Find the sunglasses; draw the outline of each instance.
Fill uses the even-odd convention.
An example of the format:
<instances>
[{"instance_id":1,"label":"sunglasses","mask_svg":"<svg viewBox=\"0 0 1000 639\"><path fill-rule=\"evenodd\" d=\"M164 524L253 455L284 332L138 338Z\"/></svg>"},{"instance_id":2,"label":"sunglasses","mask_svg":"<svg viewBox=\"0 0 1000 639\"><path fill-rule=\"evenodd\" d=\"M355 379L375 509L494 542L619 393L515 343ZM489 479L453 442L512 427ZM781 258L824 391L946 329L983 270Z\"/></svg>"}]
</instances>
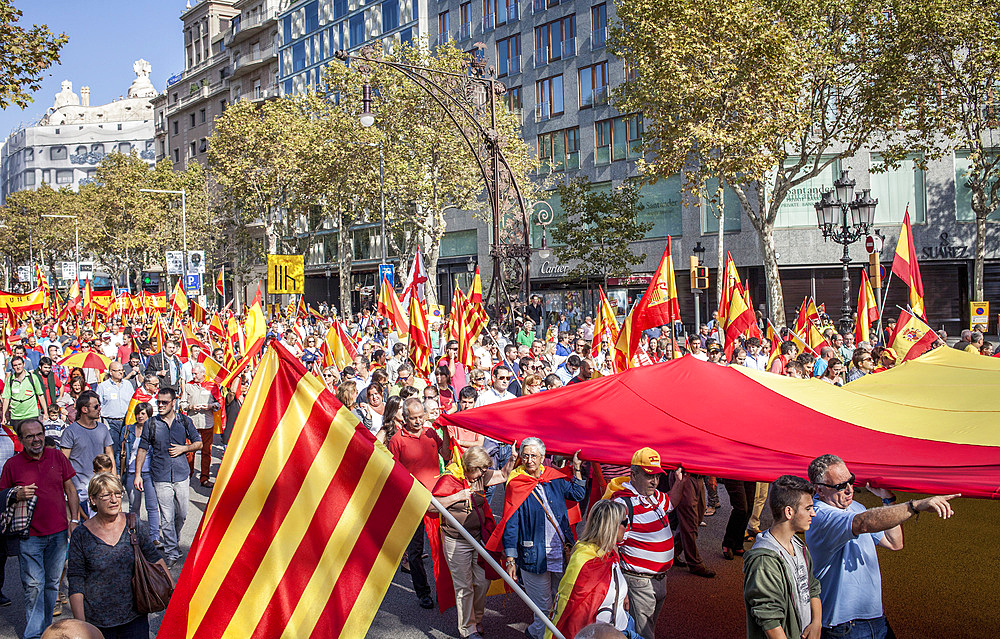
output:
<instances>
[{"instance_id":1,"label":"sunglasses","mask_svg":"<svg viewBox=\"0 0 1000 639\"><path fill-rule=\"evenodd\" d=\"M168 405L171 404L173 400L157 400L157 405L162 406Z\"/></svg>"},{"instance_id":2,"label":"sunglasses","mask_svg":"<svg viewBox=\"0 0 1000 639\"><path fill-rule=\"evenodd\" d=\"M814 482L818 485L827 487L839 492L845 490L848 486L852 486L855 484L856 478L855 474L851 473L850 478L843 482L836 484L828 484L820 482Z\"/></svg>"},{"instance_id":3,"label":"sunglasses","mask_svg":"<svg viewBox=\"0 0 1000 639\"><path fill-rule=\"evenodd\" d=\"M624 519L620 522L620 526L626 528L630 527L630 523L628 519Z\"/></svg>"}]
</instances>

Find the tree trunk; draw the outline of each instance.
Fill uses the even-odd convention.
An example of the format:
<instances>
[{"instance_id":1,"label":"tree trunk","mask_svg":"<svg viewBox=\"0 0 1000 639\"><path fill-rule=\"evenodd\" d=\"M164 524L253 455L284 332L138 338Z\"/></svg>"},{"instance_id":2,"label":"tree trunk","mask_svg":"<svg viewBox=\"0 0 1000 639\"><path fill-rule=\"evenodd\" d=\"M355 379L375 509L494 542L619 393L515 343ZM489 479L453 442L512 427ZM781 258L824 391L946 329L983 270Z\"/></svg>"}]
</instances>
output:
<instances>
[{"instance_id":1,"label":"tree trunk","mask_svg":"<svg viewBox=\"0 0 1000 639\"><path fill-rule=\"evenodd\" d=\"M338 278L340 294L340 321L345 321L352 316L351 279L351 272L353 255L352 236L348 225L341 211L337 210L332 214L338 230L337 236L338 248L337 256L338 266Z\"/></svg>"},{"instance_id":2,"label":"tree trunk","mask_svg":"<svg viewBox=\"0 0 1000 639\"><path fill-rule=\"evenodd\" d=\"M986 221L989 211L984 211L981 213L976 211L976 233L974 263L973 301L984 301L984 268L985 254L986 228Z\"/></svg>"},{"instance_id":3,"label":"tree trunk","mask_svg":"<svg viewBox=\"0 0 1000 639\"><path fill-rule=\"evenodd\" d=\"M763 258L763 262L769 315L773 320L777 328L785 325L785 312L776 252L773 235L773 225L768 224L758 230L758 235Z\"/></svg>"}]
</instances>

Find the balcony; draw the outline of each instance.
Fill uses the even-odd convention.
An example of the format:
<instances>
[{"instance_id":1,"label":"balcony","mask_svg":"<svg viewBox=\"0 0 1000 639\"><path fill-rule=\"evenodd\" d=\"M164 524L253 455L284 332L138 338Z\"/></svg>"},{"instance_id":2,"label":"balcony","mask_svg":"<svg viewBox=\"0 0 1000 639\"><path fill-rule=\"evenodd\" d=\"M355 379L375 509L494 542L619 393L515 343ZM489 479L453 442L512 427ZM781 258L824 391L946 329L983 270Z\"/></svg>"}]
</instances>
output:
<instances>
[{"instance_id":1,"label":"balcony","mask_svg":"<svg viewBox=\"0 0 1000 639\"><path fill-rule=\"evenodd\" d=\"M495 29L495 17L493 13L485 14L482 20L482 29L483 33L491 31Z\"/></svg>"},{"instance_id":2,"label":"balcony","mask_svg":"<svg viewBox=\"0 0 1000 639\"><path fill-rule=\"evenodd\" d=\"M257 87L250 93L243 97L253 102L264 101L280 97L280 88L277 84L273 84L266 87Z\"/></svg>"},{"instance_id":3,"label":"balcony","mask_svg":"<svg viewBox=\"0 0 1000 639\"><path fill-rule=\"evenodd\" d=\"M507 23L519 20L519 5L515 2L506 7L507 15Z\"/></svg>"},{"instance_id":4,"label":"balcony","mask_svg":"<svg viewBox=\"0 0 1000 639\"><path fill-rule=\"evenodd\" d=\"M534 64L535 68L539 68L548 64L549 58L549 47L543 47L536 50L534 54Z\"/></svg>"},{"instance_id":5,"label":"balcony","mask_svg":"<svg viewBox=\"0 0 1000 639\"><path fill-rule=\"evenodd\" d=\"M543 122L549 120L552 116L550 112L550 104L544 102L536 105L535 114L535 122Z\"/></svg>"},{"instance_id":6,"label":"balcony","mask_svg":"<svg viewBox=\"0 0 1000 639\"><path fill-rule=\"evenodd\" d=\"M520 55L515 55L508 58L501 58L498 62L498 76L501 77L520 73L521 69Z\"/></svg>"},{"instance_id":7,"label":"balcony","mask_svg":"<svg viewBox=\"0 0 1000 639\"><path fill-rule=\"evenodd\" d=\"M251 37L269 23L276 21L276 12L273 10L257 13L250 16L243 16L240 22L233 24L224 34L224 43L227 48L235 44Z\"/></svg>"},{"instance_id":8,"label":"balcony","mask_svg":"<svg viewBox=\"0 0 1000 639\"><path fill-rule=\"evenodd\" d=\"M576 56L576 41L575 37L563 40L561 45L562 51L562 58L567 59Z\"/></svg>"},{"instance_id":9,"label":"balcony","mask_svg":"<svg viewBox=\"0 0 1000 639\"><path fill-rule=\"evenodd\" d=\"M465 23L460 26L459 40L465 40L471 38L471 23Z\"/></svg>"},{"instance_id":10,"label":"balcony","mask_svg":"<svg viewBox=\"0 0 1000 639\"><path fill-rule=\"evenodd\" d=\"M601 27L603 28L593 29L591 36L591 49L593 50L605 47L608 33L607 27Z\"/></svg>"},{"instance_id":11,"label":"balcony","mask_svg":"<svg viewBox=\"0 0 1000 639\"><path fill-rule=\"evenodd\" d=\"M277 50L273 43L269 47L249 52L234 58L232 64L232 73L231 77L236 77L277 59Z\"/></svg>"}]
</instances>

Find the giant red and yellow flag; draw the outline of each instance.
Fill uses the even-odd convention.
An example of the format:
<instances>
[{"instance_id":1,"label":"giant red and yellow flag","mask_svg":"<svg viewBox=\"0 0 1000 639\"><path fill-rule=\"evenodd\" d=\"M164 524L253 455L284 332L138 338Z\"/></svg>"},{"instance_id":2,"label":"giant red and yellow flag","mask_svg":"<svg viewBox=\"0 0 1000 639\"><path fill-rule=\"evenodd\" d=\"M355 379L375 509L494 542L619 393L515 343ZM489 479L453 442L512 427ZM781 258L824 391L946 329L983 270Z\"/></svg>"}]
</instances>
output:
<instances>
[{"instance_id":1,"label":"giant red and yellow flag","mask_svg":"<svg viewBox=\"0 0 1000 639\"><path fill-rule=\"evenodd\" d=\"M432 347L426 312L422 302L416 295L412 295L410 299L408 341L408 348L409 356L414 365L415 372L419 377L428 378L431 372L431 351Z\"/></svg>"},{"instance_id":2,"label":"giant red and yellow flag","mask_svg":"<svg viewBox=\"0 0 1000 639\"><path fill-rule=\"evenodd\" d=\"M926 319L926 313L924 305L924 290L917 260L910 221L907 207L904 216L903 223L898 240L891 272L904 281L909 287L909 306L919 316Z\"/></svg>"},{"instance_id":3,"label":"giant red and yellow flag","mask_svg":"<svg viewBox=\"0 0 1000 639\"><path fill-rule=\"evenodd\" d=\"M922 320L904 309L901 313L894 332L889 342L896 353L898 363L916 358L929 350L938 339L938 334Z\"/></svg>"},{"instance_id":4,"label":"giant red and yellow flag","mask_svg":"<svg viewBox=\"0 0 1000 639\"><path fill-rule=\"evenodd\" d=\"M870 334L871 323L877 320L879 316L876 298L875 297L865 268L861 268L861 283L859 289L859 296L855 324L855 343L866 342L871 343Z\"/></svg>"},{"instance_id":5,"label":"giant red and yellow flag","mask_svg":"<svg viewBox=\"0 0 1000 639\"><path fill-rule=\"evenodd\" d=\"M238 418L198 532L161 625L161 635L173 638L257 637L263 639L286 637L364 637L396 570L401 557L430 502L430 493L387 453L349 411L280 344L275 344L263 357Z\"/></svg>"},{"instance_id":6,"label":"giant red and yellow flag","mask_svg":"<svg viewBox=\"0 0 1000 639\"><path fill-rule=\"evenodd\" d=\"M679 305L671 252L671 237L668 235L666 248L656 271L642 298L623 323L615 348L616 364L619 370L625 370L630 366L633 357L638 349L641 332L647 329L664 325L673 326L673 322L680 319Z\"/></svg>"}]
</instances>

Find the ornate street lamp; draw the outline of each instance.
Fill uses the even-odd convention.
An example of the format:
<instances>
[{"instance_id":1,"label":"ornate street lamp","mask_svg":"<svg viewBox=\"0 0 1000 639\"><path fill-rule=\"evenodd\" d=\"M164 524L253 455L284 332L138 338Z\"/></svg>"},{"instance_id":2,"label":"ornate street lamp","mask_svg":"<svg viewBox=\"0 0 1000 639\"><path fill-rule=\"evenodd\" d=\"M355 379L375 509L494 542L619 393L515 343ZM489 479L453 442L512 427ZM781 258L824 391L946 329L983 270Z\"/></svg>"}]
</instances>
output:
<instances>
[{"instance_id":1,"label":"ornate street lamp","mask_svg":"<svg viewBox=\"0 0 1000 639\"><path fill-rule=\"evenodd\" d=\"M497 128L496 103L508 91L485 58L485 44L477 43L469 57L467 69L462 73L450 72L383 59L381 44L367 45L355 54L337 50L335 57L347 63L354 62L366 79L362 87L362 112L358 118L364 127L374 125L375 119L372 111L371 86L367 79L373 63L393 69L417 85L441 107L466 142L481 173L490 202L492 217L492 237L491 254L493 271L490 285L483 302L497 320L511 323L515 305L523 310L530 295L530 241L528 211L516 175L504 155L503 148L506 141Z\"/></svg>"},{"instance_id":2,"label":"ornate street lamp","mask_svg":"<svg viewBox=\"0 0 1000 639\"><path fill-rule=\"evenodd\" d=\"M853 329L853 314L851 303L849 268L850 263L849 246L870 232L874 224L875 212L878 200L870 198L870 189L864 189L855 195L854 188L857 182L849 176L849 171L843 169L840 176L834 183L834 189L823 193L820 201L814 204L817 216L817 223L825 239L830 239L844 247L841 261L843 265L843 303L840 324L841 332L847 332Z\"/></svg>"},{"instance_id":3,"label":"ornate street lamp","mask_svg":"<svg viewBox=\"0 0 1000 639\"><path fill-rule=\"evenodd\" d=\"M543 260L548 259L551 255L551 251L547 248L546 232L546 227L551 224L554 219L554 213L550 204L545 201L539 201L534 203L533 208L534 217L537 218L536 224L541 227L541 245L538 254L539 258Z\"/></svg>"}]
</instances>

